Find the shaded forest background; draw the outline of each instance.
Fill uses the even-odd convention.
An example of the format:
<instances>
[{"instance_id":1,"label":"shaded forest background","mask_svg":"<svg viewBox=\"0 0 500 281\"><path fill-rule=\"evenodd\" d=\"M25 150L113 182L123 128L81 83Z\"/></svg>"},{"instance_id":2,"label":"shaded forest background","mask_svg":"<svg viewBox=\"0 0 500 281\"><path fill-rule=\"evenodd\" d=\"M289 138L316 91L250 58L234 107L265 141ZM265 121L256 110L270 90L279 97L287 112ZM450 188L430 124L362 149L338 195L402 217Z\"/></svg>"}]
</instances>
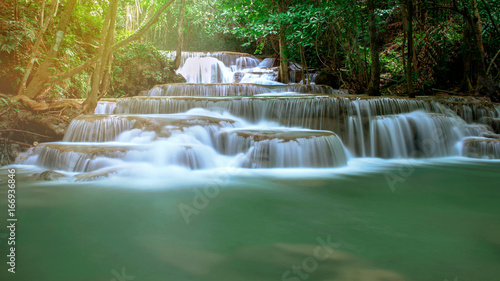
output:
<instances>
[{"instance_id":1,"label":"shaded forest background","mask_svg":"<svg viewBox=\"0 0 500 281\"><path fill-rule=\"evenodd\" d=\"M109 81L101 85L100 96L113 97L131 95L160 83L181 81L173 71L173 65L157 50L176 50L179 34L183 37L182 51L241 51L261 56L281 58L281 63L294 62L303 65L307 71L319 70L323 73L319 81L337 88L347 88L354 94L363 94L370 90L370 83L381 86L382 95L408 94L413 92L429 94L433 88L471 93L479 86L495 86L500 77L500 0L395 1L369 0L362 1L328 0L324 1L266 0L209 1L179 0L171 4L139 38L113 52L108 64L103 67ZM107 13L116 1L116 11L113 43L122 41L144 26L167 1L161 0L66 0L50 0L28 1L7 1L1 4L0 71L0 92L6 94L23 93L22 84L28 87L43 61L54 59L47 71L50 77L32 98L54 99L63 98L86 98L91 91L93 74L97 65L92 63L78 73L68 77L67 73L99 54ZM51 55L65 12L71 9L64 36L57 52Z\"/></svg>"},{"instance_id":2,"label":"shaded forest background","mask_svg":"<svg viewBox=\"0 0 500 281\"><path fill-rule=\"evenodd\" d=\"M5 0L0 3L0 118L3 124L0 130L0 145L4 154L13 159L14 152L4 151L8 143L29 147L34 140L45 141L60 137L69 121L80 113L92 113L99 99L135 95L158 84L184 82L183 78L175 73L177 64L166 59L163 50L201 51L205 52L224 51L246 52L262 58L274 57L280 70L279 81L288 82L289 65L301 64L303 78L310 72L319 72L316 83L349 90L350 94L387 95L431 95L442 91L450 94L486 96L495 102L500 102L500 0L359 0L88 0ZM86 99L83 104L70 99Z\"/></svg>"}]
</instances>

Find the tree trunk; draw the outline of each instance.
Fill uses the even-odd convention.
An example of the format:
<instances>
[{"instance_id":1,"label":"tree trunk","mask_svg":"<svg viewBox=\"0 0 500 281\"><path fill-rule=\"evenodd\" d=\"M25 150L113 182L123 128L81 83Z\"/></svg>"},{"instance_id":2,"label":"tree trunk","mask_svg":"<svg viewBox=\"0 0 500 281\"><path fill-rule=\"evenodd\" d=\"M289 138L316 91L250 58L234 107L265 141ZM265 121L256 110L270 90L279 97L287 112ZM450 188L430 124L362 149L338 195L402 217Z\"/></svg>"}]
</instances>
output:
<instances>
[{"instance_id":1,"label":"tree trunk","mask_svg":"<svg viewBox=\"0 0 500 281\"><path fill-rule=\"evenodd\" d=\"M41 15L40 24L38 25L43 26L44 26L44 22L45 6L45 0L42 0L42 5L41 12L40 17Z\"/></svg>"},{"instance_id":2,"label":"tree trunk","mask_svg":"<svg viewBox=\"0 0 500 281\"><path fill-rule=\"evenodd\" d=\"M170 0L159 9L148 22L133 34L125 39L111 46L110 52L112 53L118 49L125 46L134 41L140 39L145 32L158 20L160 16L175 0ZM46 75L45 80L42 81L42 86L47 83L54 83L58 81L70 78L80 73L96 63L100 56L96 55L82 64L64 73L61 73L55 77L48 74ZM40 93L36 93L35 98L38 94Z\"/></svg>"},{"instance_id":3,"label":"tree trunk","mask_svg":"<svg viewBox=\"0 0 500 281\"><path fill-rule=\"evenodd\" d=\"M99 94L97 100L98 101L106 95L110 83L111 77L111 73L110 69L111 69L113 58L113 54L109 53L106 65L102 79L102 82L99 89Z\"/></svg>"},{"instance_id":4,"label":"tree trunk","mask_svg":"<svg viewBox=\"0 0 500 281\"><path fill-rule=\"evenodd\" d=\"M474 0L474 14L472 24L473 32L475 39L476 47L478 54L478 78L481 77L485 78L486 72L485 57L485 53L482 34L482 23L478 8L477 1L478 0Z\"/></svg>"},{"instance_id":5,"label":"tree trunk","mask_svg":"<svg viewBox=\"0 0 500 281\"><path fill-rule=\"evenodd\" d=\"M469 52L464 52L464 65L463 78L462 83L461 90L465 92L469 92L473 90L472 83L471 84L472 70L472 52L468 51ZM470 30L469 28L464 28L463 40L465 45L467 49L471 50L472 46L470 42L471 39Z\"/></svg>"},{"instance_id":6,"label":"tree trunk","mask_svg":"<svg viewBox=\"0 0 500 281\"><path fill-rule=\"evenodd\" d=\"M45 88L45 82L49 79L50 75L50 69L53 65L64 37L68 25L72 15L73 10L77 0L68 0L60 21L57 27L56 32L56 36L55 41L46 58L42 63L36 72L31 82L23 94L32 99L39 95Z\"/></svg>"},{"instance_id":7,"label":"tree trunk","mask_svg":"<svg viewBox=\"0 0 500 281\"><path fill-rule=\"evenodd\" d=\"M406 72L406 58L405 54L407 39L407 31L406 33L408 23L407 22L407 12L406 8L405 1L402 1L400 4L401 12L402 10L403 24L403 39L401 49L401 54L403 70Z\"/></svg>"},{"instance_id":8,"label":"tree trunk","mask_svg":"<svg viewBox=\"0 0 500 281\"><path fill-rule=\"evenodd\" d=\"M281 83L285 83L285 84L289 83L289 72L288 61L286 57L285 51L286 45L285 39L284 32L281 32L279 38L280 58L279 75L279 79Z\"/></svg>"},{"instance_id":9,"label":"tree trunk","mask_svg":"<svg viewBox=\"0 0 500 281\"><path fill-rule=\"evenodd\" d=\"M408 51L406 68L407 84L407 91L410 96L413 92L412 74L413 70L412 66L413 56L413 4L413 0L406 0L407 16L407 37L408 43L407 41L408 48L407 46Z\"/></svg>"},{"instance_id":10,"label":"tree trunk","mask_svg":"<svg viewBox=\"0 0 500 281\"><path fill-rule=\"evenodd\" d=\"M379 47L377 34L377 30L375 20L375 7L374 0L368 0L369 24L370 49L371 65L371 72L370 81L368 87L368 96L380 96L380 68Z\"/></svg>"},{"instance_id":11,"label":"tree trunk","mask_svg":"<svg viewBox=\"0 0 500 281\"><path fill-rule=\"evenodd\" d=\"M53 8L50 13L48 17L45 21L40 31L36 40L35 46L33 48L28 64L25 69L25 72L19 86L18 90L17 95L21 95L25 91L27 82L34 65L38 52L38 50L43 40L45 33L57 10L58 2L53 4ZM43 16L43 10L42 13Z\"/></svg>"},{"instance_id":12,"label":"tree trunk","mask_svg":"<svg viewBox=\"0 0 500 281\"><path fill-rule=\"evenodd\" d=\"M301 64L302 68L301 70L302 80L303 84L310 84L311 81L309 81L309 75L307 62L305 54L305 50L303 46L301 44L300 46L300 50Z\"/></svg>"},{"instance_id":13,"label":"tree trunk","mask_svg":"<svg viewBox=\"0 0 500 281\"><path fill-rule=\"evenodd\" d=\"M176 56L174 64L174 68L177 69L180 67L182 55L182 49L184 38L184 34L183 30L184 24L184 16L185 4L185 0L182 0L180 8L178 23L178 33L176 51Z\"/></svg>"},{"instance_id":14,"label":"tree trunk","mask_svg":"<svg viewBox=\"0 0 500 281\"><path fill-rule=\"evenodd\" d=\"M115 30L117 9L118 0L111 0L108 10L105 17L102 31L98 53L99 58L96 63L92 79L91 90L87 98L84 103L84 112L88 114L93 113L97 104L99 97L98 95L102 85L105 80L104 78L108 61L111 54L110 48L113 42L114 34Z\"/></svg>"}]
</instances>

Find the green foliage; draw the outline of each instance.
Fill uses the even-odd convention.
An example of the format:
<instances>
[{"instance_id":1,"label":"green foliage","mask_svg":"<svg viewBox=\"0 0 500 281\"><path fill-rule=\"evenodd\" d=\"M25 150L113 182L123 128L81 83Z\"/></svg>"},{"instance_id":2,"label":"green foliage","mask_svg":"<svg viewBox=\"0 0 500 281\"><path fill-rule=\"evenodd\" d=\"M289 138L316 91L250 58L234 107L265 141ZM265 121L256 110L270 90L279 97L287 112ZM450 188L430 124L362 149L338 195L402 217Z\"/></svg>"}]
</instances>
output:
<instances>
[{"instance_id":1,"label":"green foliage","mask_svg":"<svg viewBox=\"0 0 500 281\"><path fill-rule=\"evenodd\" d=\"M13 51L18 48L22 48L27 42L34 42L36 38L34 31L30 29L18 22L12 21L6 21L4 24L8 26L11 31L5 36L0 37L0 51L5 52L9 54Z\"/></svg>"},{"instance_id":2,"label":"green foliage","mask_svg":"<svg viewBox=\"0 0 500 281\"><path fill-rule=\"evenodd\" d=\"M204 1L186 0L184 35L184 50L197 51L217 51L224 50L249 52L259 55L275 55L279 52L278 37L283 34L286 42L285 53L288 60L299 63L305 58L308 66L323 69L335 74L343 73L344 81L356 81L361 84L366 84L370 73L370 50L366 1L324 0L212 0ZM472 15L475 10L474 1L456 1L456 7L449 1L414 1L417 11L413 31L417 62L416 87L438 83L455 84L460 83L464 58L474 53L472 67L477 64L477 52L474 38L464 39L469 23L465 15ZM116 52L111 70L110 94L118 96L134 94L155 84L179 80L158 49L174 49L177 42L177 24L180 8L179 0L160 19L147 34L141 43L135 43ZM16 6L6 3L1 24L8 27L0 31L0 92L14 92L23 74L39 31L43 11L46 19L53 1L47 0L44 12L40 1L18 1ZM78 1L55 63L49 71L53 74L63 73L83 63L96 54L104 16L108 8L108 1ZM376 1L375 13L381 47L380 59L382 72L385 76L397 79L404 77L403 57L407 57L403 44L403 14L400 7L400 1ZM500 77L500 62L491 63L500 45L500 0L476 1L481 22L487 66L491 64L491 78ZM118 9L116 40L121 40L133 34L154 12L168 0L121 0ZM92 68L52 87L51 92L52 97L85 97L90 89ZM58 14L49 26L40 52L36 57L33 73L46 56L55 38L55 30L66 1L59 1ZM17 18L8 18L17 13Z\"/></svg>"},{"instance_id":3,"label":"green foliage","mask_svg":"<svg viewBox=\"0 0 500 281\"><path fill-rule=\"evenodd\" d=\"M4 95L0 95L0 108L2 108L2 114L5 112L13 111L15 112L19 112L20 110L19 105L20 107L20 102L11 100L8 96Z\"/></svg>"},{"instance_id":4,"label":"green foliage","mask_svg":"<svg viewBox=\"0 0 500 281\"><path fill-rule=\"evenodd\" d=\"M140 91L150 89L155 85L170 82L182 82L175 73L172 67L168 65L164 55L150 44L140 43L132 43L118 50L115 54L111 71L111 79L110 92L115 97L126 95L135 95Z\"/></svg>"}]
</instances>

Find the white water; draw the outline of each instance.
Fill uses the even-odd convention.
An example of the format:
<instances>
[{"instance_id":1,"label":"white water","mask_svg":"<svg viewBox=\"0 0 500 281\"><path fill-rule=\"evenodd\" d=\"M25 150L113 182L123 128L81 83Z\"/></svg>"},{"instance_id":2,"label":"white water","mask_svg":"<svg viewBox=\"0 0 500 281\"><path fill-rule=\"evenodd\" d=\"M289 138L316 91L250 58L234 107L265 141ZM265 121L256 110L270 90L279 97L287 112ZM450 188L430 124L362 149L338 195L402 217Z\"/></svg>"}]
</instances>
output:
<instances>
[{"instance_id":1,"label":"white water","mask_svg":"<svg viewBox=\"0 0 500 281\"><path fill-rule=\"evenodd\" d=\"M113 114L116 107L116 102L103 101L99 101L96 108L94 113L97 114Z\"/></svg>"},{"instance_id":2,"label":"white water","mask_svg":"<svg viewBox=\"0 0 500 281\"><path fill-rule=\"evenodd\" d=\"M278 68L271 68L273 60L266 60L263 62L253 56L245 54L219 52L215 53L187 52L183 52L181 58L181 63L180 67L176 72L182 75L188 83L201 83L205 84L216 83L248 83L264 85L284 85L281 83L277 82L278 72ZM166 57L173 60L175 57L175 52L167 52ZM290 80L295 82L295 79Z\"/></svg>"},{"instance_id":3,"label":"white water","mask_svg":"<svg viewBox=\"0 0 500 281\"><path fill-rule=\"evenodd\" d=\"M68 128L63 142L42 144L19 157L16 163L72 173L85 173L84 180L120 175L134 176L148 169L152 177L167 173L192 170L219 171L254 169L280 171L314 168L334 168L338 171L352 169L354 163L372 163L365 157L390 159L388 161L417 161L407 159L449 157L500 158L500 140L492 138L495 121L500 115L500 108L478 104L458 106L425 100L386 98L359 98L347 96L345 92L318 85L273 85L276 73L271 68L273 59L260 61L253 57L239 54L213 53L183 53L183 65L179 71L191 83L161 85L152 89L144 96L99 102L95 115L76 117ZM236 76L243 83L233 83ZM362 161L358 157L367 159Z\"/></svg>"},{"instance_id":4,"label":"white water","mask_svg":"<svg viewBox=\"0 0 500 281\"><path fill-rule=\"evenodd\" d=\"M186 79L187 83L209 84L212 83L230 83L234 82L234 74L231 69L227 67L220 61L215 58L209 57L203 57L199 58L188 58L183 66L179 68L178 73L182 75Z\"/></svg>"},{"instance_id":5,"label":"white water","mask_svg":"<svg viewBox=\"0 0 500 281\"><path fill-rule=\"evenodd\" d=\"M198 109L194 109L182 115L177 114L159 115L102 115L81 117L73 121L66 134L65 142L42 144L28 152L19 163L32 164L51 169L75 172L91 172L104 168L118 168L125 162L139 162L151 163L159 167L180 166L192 169L226 168L299 167L331 167L346 165L346 155L340 139L333 133L303 129L295 130L273 127L273 123L262 124L256 127L238 118ZM227 131L227 128L240 128L242 134L233 134L237 131Z\"/></svg>"},{"instance_id":6,"label":"white water","mask_svg":"<svg viewBox=\"0 0 500 281\"><path fill-rule=\"evenodd\" d=\"M489 159L500 159L500 139L494 139L479 137L472 137L464 140L462 144L462 155L468 157L472 158Z\"/></svg>"}]
</instances>

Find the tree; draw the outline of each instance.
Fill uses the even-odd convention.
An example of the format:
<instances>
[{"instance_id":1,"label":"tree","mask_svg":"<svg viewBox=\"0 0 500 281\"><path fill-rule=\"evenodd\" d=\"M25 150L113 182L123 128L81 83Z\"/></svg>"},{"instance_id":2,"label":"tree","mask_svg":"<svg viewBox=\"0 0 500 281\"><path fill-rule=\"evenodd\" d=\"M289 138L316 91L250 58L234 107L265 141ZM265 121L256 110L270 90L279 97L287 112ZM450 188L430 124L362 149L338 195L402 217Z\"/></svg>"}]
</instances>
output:
<instances>
[{"instance_id":1,"label":"tree","mask_svg":"<svg viewBox=\"0 0 500 281\"><path fill-rule=\"evenodd\" d=\"M176 56L174 63L174 68L177 69L180 67L182 55L182 49L184 38L184 30L183 32L184 24L184 16L185 4L185 0L182 0L180 6L179 16L178 23L178 35L177 39Z\"/></svg>"},{"instance_id":2,"label":"tree","mask_svg":"<svg viewBox=\"0 0 500 281\"><path fill-rule=\"evenodd\" d=\"M287 51L286 36L286 31L289 25L285 18L282 16L278 16L277 28L279 35L279 53L280 57L279 72L279 81L283 83L289 83L289 67L288 60L286 55ZM285 0L278 0L276 4L277 4L277 9L278 13L282 15L286 13L288 9L289 1Z\"/></svg>"},{"instance_id":3,"label":"tree","mask_svg":"<svg viewBox=\"0 0 500 281\"><path fill-rule=\"evenodd\" d=\"M38 51L43 41L44 36L49 26L56 14L59 3L58 1L53 4L52 9L49 14L47 18L44 23L44 10L42 7L41 16L41 22L43 23L42 28L39 32L28 63L25 68L25 72L19 85L17 94L19 95L23 93L26 88L26 84L30 75L31 71L38 56ZM43 7L45 7L45 0L43 3Z\"/></svg>"},{"instance_id":4,"label":"tree","mask_svg":"<svg viewBox=\"0 0 500 281\"><path fill-rule=\"evenodd\" d=\"M370 47L371 69L371 73L370 80L368 88L368 96L380 96L380 72L379 47L376 24L375 21L375 7L374 0L368 0L368 7L369 27Z\"/></svg>"},{"instance_id":5,"label":"tree","mask_svg":"<svg viewBox=\"0 0 500 281\"><path fill-rule=\"evenodd\" d=\"M84 112L91 113L94 111L99 99L98 95L101 89L104 89L107 82L105 76L106 68L109 68L112 58L111 46L114 41L115 36L116 16L117 14L118 0L111 0L110 5L106 14L101 34L101 38L97 57L98 57L94 70L92 78L91 90L87 98L84 103Z\"/></svg>"},{"instance_id":6,"label":"tree","mask_svg":"<svg viewBox=\"0 0 500 281\"><path fill-rule=\"evenodd\" d=\"M413 75L413 69L414 51L413 28L413 0L405 0L404 9L405 23L406 31L405 29L406 34L405 36L407 40L407 50L406 69L407 91L408 94L411 95L413 94L413 81L412 83Z\"/></svg>"},{"instance_id":7,"label":"tree","mask_svg":"<svg viewBox=\"0 0 500 281\"><path fill-rule=\"evenodd\" d=\"M57 29L57 39L47 58L38 69L34 77L23 94L24 95L31 99L35 98L42 93L46 86L74 76L94 65L102 58L99 53L78 66L63 73L52 75L48 71L52 66L63 38L64 38L64 31L68 23L76 0L68 0L68 3ZM118 49L134 41L139 40L154 23L158 20L160 16L175 0L170 0L160 7L154 15L140 28L127 38L119 42L109 46L109 54L111 54ZM90 112L94 103L89 100L86 104L86 110ZM70 6L71 2L73 6ZM101 40L104 40L101 36Z\"/></svg>"},{"instance_id":8,"label":"tree","mask_svg":"<svg viewBox=\"0 0 500 281\"><path fill-rule=\"evenodd\" d=\"M23 94L32 99L42 93L45 88L45 84L48 79L50 75L50 70L53 66L56 59L58 55L59 49L64 38L67 27L72 15L77 0L68 0L55 33L55 40L53 45L48 53L47 57L42 63L37 70L32 80L24 92L22 90L17 94Z\"/></svg>"}]
</instances>

